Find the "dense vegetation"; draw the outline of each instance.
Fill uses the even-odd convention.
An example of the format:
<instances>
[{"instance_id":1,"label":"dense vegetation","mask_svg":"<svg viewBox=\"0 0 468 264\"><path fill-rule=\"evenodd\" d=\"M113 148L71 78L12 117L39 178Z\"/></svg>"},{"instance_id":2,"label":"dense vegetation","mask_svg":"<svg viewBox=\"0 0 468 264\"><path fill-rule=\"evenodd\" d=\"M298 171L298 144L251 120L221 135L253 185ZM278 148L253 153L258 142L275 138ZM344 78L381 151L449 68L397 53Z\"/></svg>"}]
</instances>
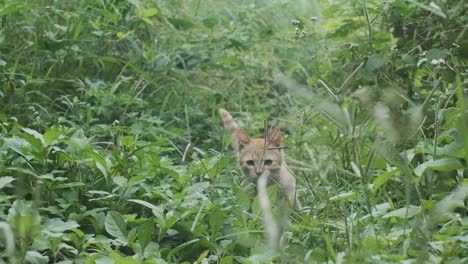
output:
<instances>
[{"instance_id":1,"label":"dense vegetation","mask_svg":"<svg viewBox=\"0 0 468 264\"><path fill-rule=\"evenodd\" d=\"M467 168L468 155L467 2L456 0L325 1L235 0L231 1L81 0L72 1L36 0L1 0L0 9L0 263L303 263L468 263ZM248 131L261 131L266 121L284 130L289 164L298 179L302 211L286 213L273 207L284 228L280 251L271 251L266 243L259 202L246 195L226 131L222 127L217 110L225 105Z\"/></svg>"}]
</instances>

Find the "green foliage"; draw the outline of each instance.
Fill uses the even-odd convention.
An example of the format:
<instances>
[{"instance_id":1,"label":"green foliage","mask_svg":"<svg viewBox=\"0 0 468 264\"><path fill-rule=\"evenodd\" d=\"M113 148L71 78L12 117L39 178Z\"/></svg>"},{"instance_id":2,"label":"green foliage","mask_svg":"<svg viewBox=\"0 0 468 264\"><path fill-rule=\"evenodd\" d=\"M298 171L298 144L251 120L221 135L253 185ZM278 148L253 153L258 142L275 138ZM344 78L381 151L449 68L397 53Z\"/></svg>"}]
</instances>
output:
<instances>
[{"instance_id":1,"label":"green foliage","mask_svg":"<svg viewBox=\"0 0 468 264\"><path fill-rule=\"evenodd\" d=\"M31 1L5 0L0 3L0 210L0 263L382 263L463 263L468 261L467 171L468 151L468 122L466 14L466 1L267 1L171 1L131 0ZM290 166L297 176L299 197L305 208L300 212L285 212L275 203L273 210L283 229L280 252L273 252L264 241L262 216L257 199L251 198L237 167L216 110L225 105L248 130L260 134L265 122L283 128ZM277 195L275 187L268 189L273 201Z\"/></svg>"}]
</instances>

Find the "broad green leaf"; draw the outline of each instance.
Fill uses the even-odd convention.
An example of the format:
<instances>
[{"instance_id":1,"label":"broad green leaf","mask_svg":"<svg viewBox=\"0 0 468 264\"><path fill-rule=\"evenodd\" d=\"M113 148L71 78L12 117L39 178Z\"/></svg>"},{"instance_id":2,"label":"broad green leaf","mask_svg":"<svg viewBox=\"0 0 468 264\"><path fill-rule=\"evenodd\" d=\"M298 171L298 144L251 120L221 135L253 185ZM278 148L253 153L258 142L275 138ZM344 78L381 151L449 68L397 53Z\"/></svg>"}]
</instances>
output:
<instances>
[{"instance_id":1,"label":"broad green leaf","mask_svg":"<svg viewBox=\"0 0 468 264\"><path fill-rule=\"evenodd\" d=\"M240 188L236 188L236 195L238 199L238 204L241 209L245 211L248 211L251 205L251 199L248 193L244 191Z\"/></svg>"},{"instance_id":2,"label":"broad green leaf","mask_svg":"<svg viewBox=\"0 0 468 264\"><path fill-rule=\"evenodd\" d=\"M80 226L79 225L76 221L71 221L63 222L61 219L55 218L52 219L48 219L44 224L43 228L43 232L48 235L54 237L62 236L65 231L69 231Z\"/></svg>"},{"instance_id":3,"label":"broad green leaf","mask_svg":"<svg viewBox=\"0 0 468 264\"><path fill-rule=\"evenodd\" d=\"M378 176L374 179L372 183L373 187L373 192L375 192L384 184L390 179L398 172L401 170L397 169L391 170L393 171L383 173Z\"/></svg>"},{"instance_id":4,"label":"broad green leaf","mask_svg":"<svg viewBox=\"0 0 468 264\"><path fill-rule=\"evenodd\" d=\"M196 239L194 239L181 244L171 250L170 251L167 258L169 260L171 260L173 255L176 253L189 246L200 241L200 239L198 238Z\"/></svg>"},{"instance_id":5,"label":"broad green leaf","mask_svg":"<svg viewBox=\"0 0 468 264\"><path fill-rule=\"evenodd\" d=\"M45 142L45 146L49 146L53 144L62 136L63 136L62 132L58 129L54 128L49 128L51 129L47 129L43 136Z\"/></svg>"},{"instance_id":6,"label":"broad green leaf","mask_svg":"<svg viewBox=\"0 0 468 264\"><path fill-rule=\"evenodd\" d=\"M7 122L7 117L5 113L1 111L0 112L0 122ZM4 96L3 95L0 91L0 97Z\"/></svg>"},{"instance_id":7,"label":"broad green leaf","mask_svg":"<svg viewBox=\"0 0 468 264\"><path fill-rule=\"evenodd\" d=\"M436 219L448 213L452 213L456 208L466 208L466 201L468 197L468 182L464 182L466 183L459 186L455 190L440 201L436 204L433 213Z\"/></svg>"},{"instance_id":8,"label":"broad green leaf","mask_svg":"<svg viewBox=\"0 0 468 264\"><path fill-rule=\"evenodd\" d=\"M421 177L426 170L428 169L432 169L438 171L450 171L462 168L464 167L463 165L458 159L454 158L443 158L441 159L433 160L425 162L419 165L415 170L414 168L414 172L417 176Z\"/></svg>"},{"instance_id":9,"label":"broad green leaf","mask_svg":"<svg viewBox=\"0 0 468 264\"><path fill-rule=\"evenodd\" d=\"M202 260L206 260L207 255L208 257L209 250L204 250L206 251L203 251L197 259L196 263L201 263L205 262Z\"/></svg>"},{"instance_id":10,"label":"broad green leaf","mask_svg":"<svg viewBox=\"0 0 468 264\"><path fill-rule=\"evenodd\" d=\"M143 17L148 18L153 16L159 13L159 9L158 9L154 7L152 8L146 9L143 13Z\"/></svg>"},{"instance_id":11,"label":"broad green leaf","mask_svg":"<svg viewBox=\"0 0 468 264\"><path fill-rule=\"evenodd\" d=\"M25 263L34 264L45 264L49 263L49 259L48 257L43 255L36 251L27 251L26 254L25 259Z\"/></svg>"},{"instance_id":12,"label":"broad green leaf","mask_svg":"<svg viewBox=\"0 0 468 264\"><path fill-rule=\"evenodd\" d=\"M162 209L148 202L142 200L136 199L130 199L127 201L137 203L146 207L152 210L153 213L159 221L163 221L164 222L165 220Z\"/></svg>"},{"instance_id":13,"label":"broad green leaf","mask_svg":"<svg viewBox=\"0 0 468 264\"><path fill-rule=\"evenodd\" d=\"M385 65L385 59L379 54L374 54L369 57L367 62L366 65L366 69L370 71L373 71L378 69Z\"/></svg>"},{"instance_id":14,"label":"broad green leaf","mask_svg":"<svg viewBox=\"0 0 468 264\"><path fill-rule=\"evenodd\" d=\"M132 136L123 136L121 137L120 138L120 143L124 146L128 148L130 148L135 144L134 137Z\"/></svg>"},{"instance_id":15,"label":"broad green leaf","mask_svg":"<svg viewBox=\"0 0 468 264\"><path fill-rule=\"evenodd\" d=\"M225 212L218 209L215 209L214 212L209 213L209 217L208 220L210 227L212 231L219 231L221 228L226 218L226 216Z\"/></svg>"},{"instance_id":16,"label":"broad green leaf","mask_svg":"<svg viewBox=\"0 0 468 264\"><path fill-rule=\"evenodd\" d=\"M39 234L40 230L40 226L41 218L37 209L31 201L21 200L16 200L11 207L8 212L8 216L7 218L11 226L15 231L16 239L20 241L26 242L29 237L34 237Z\"/></svg>"},{"instance_id":17,"label":"broad green leaf","mask_svg":"<svg viewBox=\"0 0 468 264\"><path fill-rule=\"evenodd\" d=\"M137 228L132 228L127 234L126 238L127 240L127 244L128 242L129 246L133 247L136 241L137 237Z\"/></svg>"},{"instance_id":18,"label":"broad green leaf","mask_svg":"<svg viewBox=\"0 0 468 264\"><path fill-rule=\"evenodd\" d=\"M32 170L23 168L15 167L9 167L6 169L10 170L20 172L24 174L30 175L35 177L38 178L39 178L39 175L38 175L34 172Z\"/></svg>"},{"instance_id":19,"label":"broad green leaf","mask_svg":"<svg viewBox=\"0 0 468 264\"><path fill-rule=\"evenodd\" d=\"M96 167L103 175L106 180L108 178L108 174L106 169L104 165L101 163L97 161L95 163Z\"/></svg>"},{"instance_id":20,"label":"broad green leaf","mask_svg":"<svg viewBox=\"0 0 468 264\"><path fill-rule=\"evenodd\" d=\"M208 18L207 18L202 21L204 26L208 28L212 28L218 24L218 19L215 17L210 17Z\"/></svg>"},{"instance_id":21,"label":"broad green leaf","mask_svg":"<svg viewBox=\"0 0 468 264\"><path fill-rule=\"evenodd\" d=\"M120 213L114 211L110 211L107 215L105 221L105 229L108 233L114 237L118 238L120 241L124 242L128 241L126 239L127 233L126 224L123 218Z\"/></svg>"},{"instance_id":22,"label":"broad green leaf","mask_svg":"<svg viewBox=\"0 0 468 264\"><path fill-rule=\"evenodd\" d=\"M41 134L35 130L27 128L22 128L23 131L28 134L33 136L33 137L37 139L41 142L42 146L45 146L46 144L46 143L42 134ZM31 144L33 143L31 142L30 142Z\"/></svg>"},{"instance_id":23,"label":"broad green leaf","mask_svg":"<svg viewBox=\"0 0 468 264\"><path fill-rule=\"evenodd\" d=\"M110 250L109 254L114 262L110 262L110 263L121 264L141 264L141 262L129 256L130 257L126 257L122 256L118 253L112 250Z\"/></svg>"},{"instance_id":24,"label":"broad green leaf","mask_svg":"<svg viewBox=\"0 0 468 264\"><path fill-rule=\"evenodd\" d=\"M420 8L428 11L443 18L447 18L447 17L443 12L441 8L436 4L435 5L432 1L430 5L426 5L422 3L419 3L422 1L412 0L406 0L411 3L412 3Z\"/></svg>"},{"instance_id":25,"label":"broad green leaf","mask_svg":"<svg viewBox=\"0 0 468 264\"><path fill-rule=\"evenodd\" d=\"M220 264L231 264L235 263L233 261L233 257L231 256L226 256L222 258L220 262Z\"/></svg>"},{"instance_id":26,"label":"broad green leaf","mask_svg":"<svg viewBox=\"0 0 468 264\"><path fill-rule=\"evenodd\" d=\"M3 138L4 143L2 145L11 149L17 153L22 156L26 156L29 151L30 147L31 149L31 144L27 141L24 139L17 136L14 136L10 138Z\"/></svg>"},{"instance_id":27,"label":"broad green leaf","mask_svg":"<svg viewBox=\"0 0 468 264\"><path fill-rule=\"evenodd\" d=\"M208 182L199 182L192 185L183 191L188 194L199 193L203 192L206 189L210 186L210 183Z\"/></svg>"},{"instance_id":28,"label":"broad green leaf","mask_svg":"<svg viewBox=\"0 0 468 264\"><path fill-rule=\"evenodd\" d=\"M450 53L446 50L435 49L431 49L427 51L426 58L430 61L434 60L441 59L448 55Z\"/></svg>"},{"instance_id":29,"label":"broad green leaf","mask_svg":"<svg viewBox=\"0 0 468 264\"><path fill-rule=\"evenodd\" d=\"M15 180L13 177L9 176L3 176L5 177L0 177L0 189L4 188L7 185Z\"/></svg>"},{"instance_id":30,"label":"broad green leaf","mask_svg":"<svg viewBox=\"0 0 468 264\"><path fill-rule=\"evenodd\" d=\"M390 212L382 216L382 218L386 218L395 217L408 219L411 218L416 215L421 211L421 208L416 206L411 205L409 206L404 208L400 208Z\"/></svg>"},{"instance_id":31,"label":"broad green leaf","mask_svg":"<svg viewBox=\"0 0 468 264\"><path fill-rule=\"evenodd\" d=\"M142 251L144 251L147 245L148 245L152 238L152 236L154 232L154 223L150 220L149 220L145 222L138 227L138 241L141 247Z\"/></svg>"},{"instance_id":32,"label":"broad green leaf","mask_svg":"<svg viewBox=\"0 0 468 264\"><path fill-rule=\"evenodd\" d=\"M115 184L120 187L126 186L124 185L127 184L128 181L127 178L126 178L122 176L117 176L112 179Z\"/></svg>"},{"instance_id":33,"label":"broad green leaf","mask_svg":"<svg viewBox=\"0 0 468 264\"><path fill-rule=\"evenodd\" d=\"M177 18L169 18L168 21L176 28L180 30L187 30L194 26L194 25L190 20Z\"/></svg>"},{"instance_id":34,"label":"broad green leaf","mask_svg":"<svg viewBox=\"0 0 468 264\"><path fill-rule=\"evenodd\" d=\"M14 234L12 228L8 223L4 222L0 222L0 229L4 244L5 250L4 248L5 252L6 253L10 255L13 254L15 249L15 245Z\"/></svg>"}]
</instances>

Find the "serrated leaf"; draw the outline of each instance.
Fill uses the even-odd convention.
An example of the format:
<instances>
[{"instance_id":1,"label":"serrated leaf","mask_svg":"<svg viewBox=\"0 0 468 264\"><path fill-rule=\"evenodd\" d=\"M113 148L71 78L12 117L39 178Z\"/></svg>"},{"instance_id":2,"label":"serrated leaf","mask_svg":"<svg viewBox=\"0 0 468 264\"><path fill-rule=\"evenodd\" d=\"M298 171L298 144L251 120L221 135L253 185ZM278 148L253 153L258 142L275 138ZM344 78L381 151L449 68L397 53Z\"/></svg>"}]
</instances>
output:
<instances>
[{"instance_id":1,"label":"serrated leaf","mask_svg":"<svg viewBox=\"0 0 468 264\"><path fill-rule=\"evenodd\" d=\"M454 158L443 158L441 159L433 160L425 162L419 165L414 171L414 172L417 176L421 177L426 170L428 169L432 169L438 171L450 171L462 168L464 167L463 165L458 159Z\"/></svg>"},{"instance_id":2,"label":"serrated leaf","mask_svg":"<svg viewBox=\"0 0 468 264\"><path fill-rule=\"evenodd\" d=\"M108 233L114 237L118 238L121 242L126 242L127 231L125 222L123 218L120 213L114 211L110 211L107 215L105 221L105 229Z\"/></svg>"}]
</instances>

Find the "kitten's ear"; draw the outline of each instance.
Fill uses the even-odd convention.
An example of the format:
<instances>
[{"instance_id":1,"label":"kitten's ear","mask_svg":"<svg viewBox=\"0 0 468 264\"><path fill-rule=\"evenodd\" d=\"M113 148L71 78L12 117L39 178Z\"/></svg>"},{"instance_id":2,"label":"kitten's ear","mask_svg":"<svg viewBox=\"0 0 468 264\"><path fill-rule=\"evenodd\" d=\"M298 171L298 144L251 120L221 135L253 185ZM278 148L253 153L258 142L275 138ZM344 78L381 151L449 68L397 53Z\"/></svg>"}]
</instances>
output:
<instances>
[{"instance_id":1,"label":"kitten's ear","mask_svg":"<svg viewBox=\"0 0 468 264\"><path fill-rule=\"evenodd\" d=\"M237 133L237 139L239 147L239 150L243 148L245 145L249 144L250 140L249 136L248 135L245 130L241 129L239 129Z\"/></svg>"},{"instance_id":2,"label":"kitten's ear","mask_svg":"<svg viewBox=\"0 0 468 264\"><path fill-rule=\"evenodd\" d=\"M276 128L272 128L269 132L268 139L269 144L271 144L275 146L281 146L282 140L282 134L280 130L281 129Z\"/></svg>"}]
</instances>

